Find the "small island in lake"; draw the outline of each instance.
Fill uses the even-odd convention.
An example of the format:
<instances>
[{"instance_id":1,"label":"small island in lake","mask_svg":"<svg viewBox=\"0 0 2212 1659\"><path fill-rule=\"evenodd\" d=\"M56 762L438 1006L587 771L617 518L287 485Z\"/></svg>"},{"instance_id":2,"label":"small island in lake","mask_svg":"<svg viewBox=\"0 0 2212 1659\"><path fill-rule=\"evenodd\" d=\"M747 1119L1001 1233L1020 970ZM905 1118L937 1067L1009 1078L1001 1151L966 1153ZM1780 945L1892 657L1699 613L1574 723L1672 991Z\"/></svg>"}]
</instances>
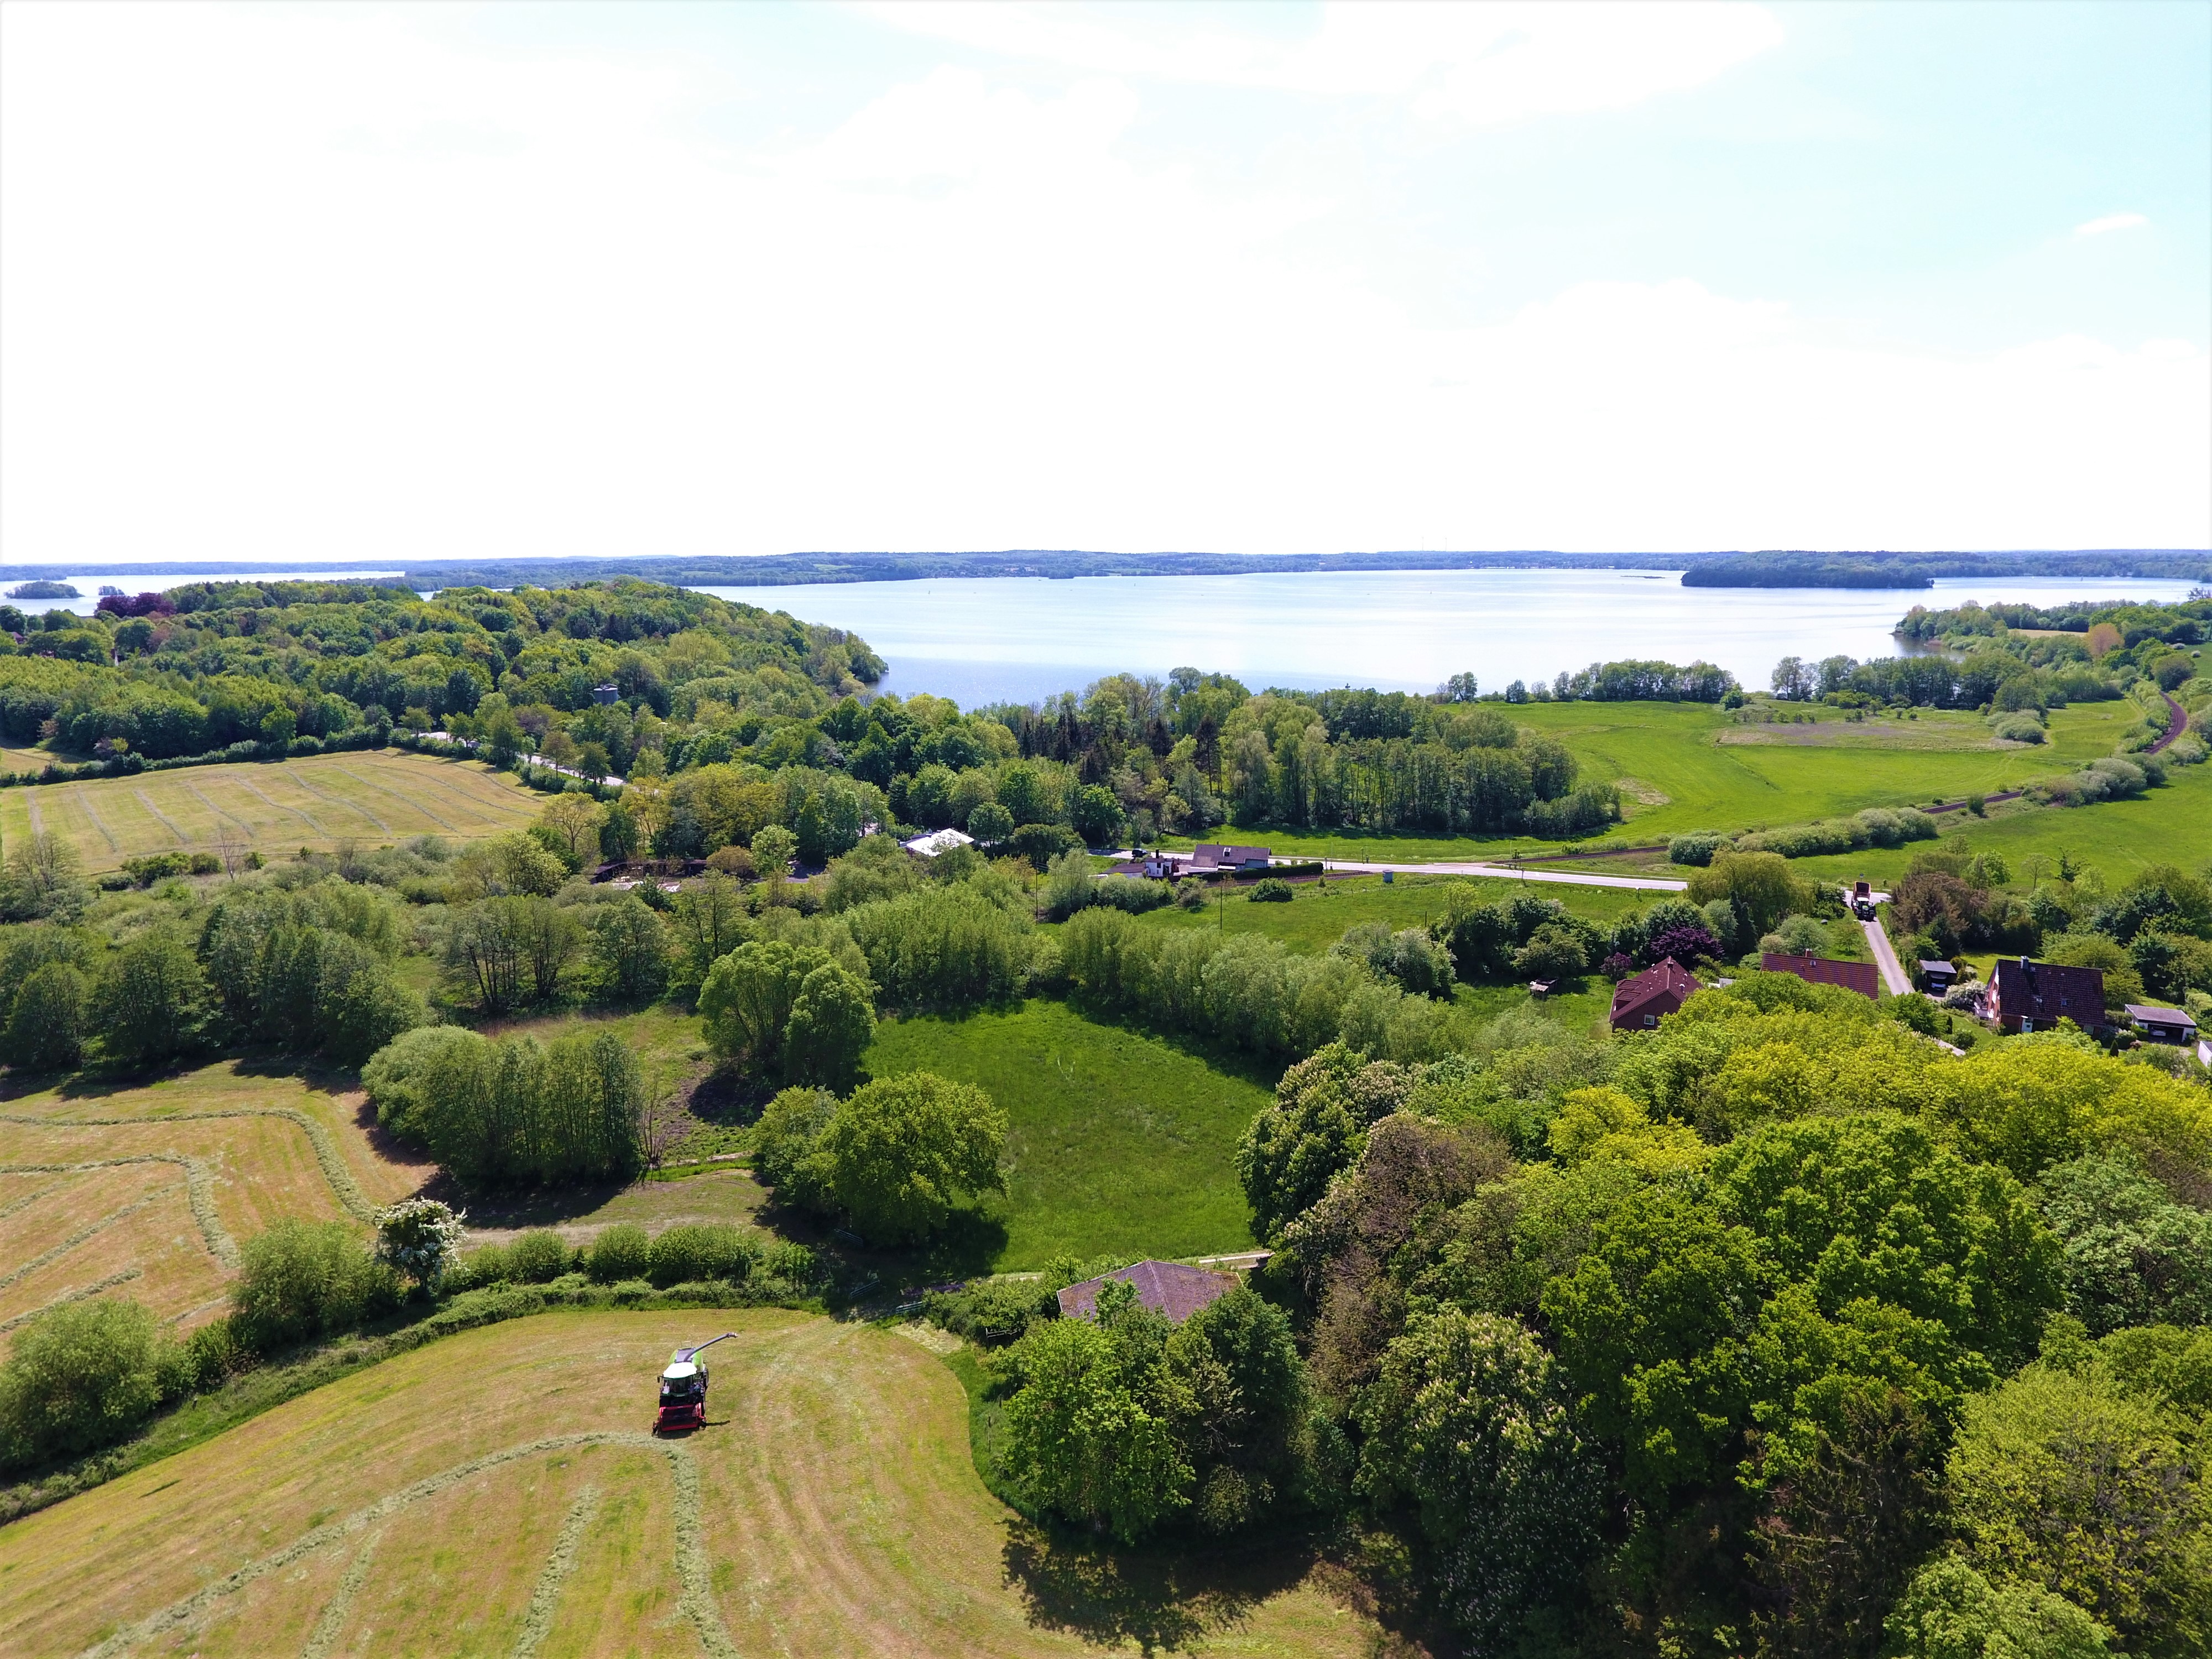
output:
<instances>
[{"instance_id":1,"label":"small island in lake","mask_svg":"<svg viewBox=\"0 0 2212 1659\"><path fill-rule=\"evenodd\" d=\"M47 580L35 580L24 582L7 592L7 598L19 599L76 599L81 597L80 591L69 583Z\"/></svg>"}]
</instances>

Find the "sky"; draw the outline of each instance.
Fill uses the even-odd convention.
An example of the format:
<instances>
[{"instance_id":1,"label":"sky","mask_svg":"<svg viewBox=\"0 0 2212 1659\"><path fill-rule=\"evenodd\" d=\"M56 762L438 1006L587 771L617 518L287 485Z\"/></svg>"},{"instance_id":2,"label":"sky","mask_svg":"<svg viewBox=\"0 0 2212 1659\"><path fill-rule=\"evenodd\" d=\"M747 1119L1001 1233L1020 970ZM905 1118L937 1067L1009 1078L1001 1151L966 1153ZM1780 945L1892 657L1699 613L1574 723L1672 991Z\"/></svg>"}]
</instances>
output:
<instances>
[{"instance_id":1,"label":"sky","mask_svg":"<svg viewBox=\"0 0 2212 1659\"><path fill-rule=\"evenodd\" d=\"M1405 549L2212 547L2212 3L1553 4L1024 5L88 5L0 4L0 562L365 560L1024 547L1268 552Z\"/></svg>"}]
</instances>

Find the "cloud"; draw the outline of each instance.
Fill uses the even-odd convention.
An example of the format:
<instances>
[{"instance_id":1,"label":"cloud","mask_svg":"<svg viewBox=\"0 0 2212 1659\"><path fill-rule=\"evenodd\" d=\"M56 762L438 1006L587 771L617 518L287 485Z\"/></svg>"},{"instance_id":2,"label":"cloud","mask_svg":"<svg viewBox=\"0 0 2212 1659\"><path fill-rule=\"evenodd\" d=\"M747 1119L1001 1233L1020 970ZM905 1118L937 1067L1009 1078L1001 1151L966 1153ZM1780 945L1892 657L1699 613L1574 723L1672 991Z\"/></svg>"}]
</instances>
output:
<instances>
[{"instance_id":1,"label":"cloud","mask_svg":"<svg viewBox=\"0 0 2212 1659\"><path fill-rule=\"evenodd\" d=\"M1969 358L1840 343L1781 301L1680 282L1580 282L1485 327L1445 326L1413 316L1366 279L1357 237L1308 245L1325 203L1132 158L1121 138L1139 105L1125 77L1097 72L1044 92L949 67L886 88L819 139L732 150L698 137L724 86L696 63L465 48L428 37L405 12L10 7L0 12L0 545L13 562L222 556L274 561L861 548L1066 546L1279 550L1377 547L2212 545L2212 367L2197 345L2060 339Z\"/></svg>"},{"instance_id":2,"label":"cloud","mask_svg":"<svg viewBox=\"0 0 2212 1659\"><path fill-rule=\"evenodd\" d=\"M1053 64L1086 73L1152 77L1324 95L1404 98L1420 120L1477 127L1544 115L1619 108L1701 84L1781 42L1784 30L1771 12L1758 5L1700 0L1592 0L1569 5L1549 0L1499 0L1483 5L1441 5L1420 0L1341 0L1322 8L1318 27L1297 40L1219 27L1208 21L1232 12L1158 13L1118 8L1088 13L1068 8L950 0L878 1L861 8L884 23L1008 58Z\"/></svg>"},{"instance_id":3,"label":"cloud","mask_svg":"<svg viewBox=\"0 0 2212 1659\"><path fill-rule=\"evenodd\" d=\"M2093 219L2077 226L2073 233L2078 236L2096 236L2112 232L2143 227L2151 222L2144 215L2130 211L2123 211Z\"/></svg>"}]
</instances>

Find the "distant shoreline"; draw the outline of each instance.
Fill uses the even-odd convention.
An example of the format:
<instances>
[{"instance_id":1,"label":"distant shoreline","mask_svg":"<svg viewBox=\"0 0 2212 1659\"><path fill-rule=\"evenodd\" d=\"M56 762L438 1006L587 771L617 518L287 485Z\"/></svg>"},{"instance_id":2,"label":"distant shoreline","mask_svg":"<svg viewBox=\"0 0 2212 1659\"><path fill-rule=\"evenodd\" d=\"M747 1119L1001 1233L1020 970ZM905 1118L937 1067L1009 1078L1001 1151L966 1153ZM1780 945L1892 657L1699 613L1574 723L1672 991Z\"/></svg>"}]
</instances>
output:
<instances>
[{"instance_id":1,"label":"distant shoreline","mask_svg":"<svg viewBox=\"0 0 2212 1659\"><path fill-rule=\"evenodd\" d=\"M1198 575L1547 568L1679 572L1688 586L1924 588L1936 578L2018 576L2130 577L2212 581L2212 550L2109 549L1976 552L1822 552L1570 553L1549 550L1370 552L1269 556L1189 552L1128 554L1067 550L900 553L805 553L749 556L445 560L409 564L399 579L412 587L556 586L628 577L680 586L814 586L921 580ZM0 567L0 581L126 574L216 578L265 574L270 562L193 561L41 564ZM391 578L395 560L336 562L304 579Z\"/></svg>"}]
</instances>

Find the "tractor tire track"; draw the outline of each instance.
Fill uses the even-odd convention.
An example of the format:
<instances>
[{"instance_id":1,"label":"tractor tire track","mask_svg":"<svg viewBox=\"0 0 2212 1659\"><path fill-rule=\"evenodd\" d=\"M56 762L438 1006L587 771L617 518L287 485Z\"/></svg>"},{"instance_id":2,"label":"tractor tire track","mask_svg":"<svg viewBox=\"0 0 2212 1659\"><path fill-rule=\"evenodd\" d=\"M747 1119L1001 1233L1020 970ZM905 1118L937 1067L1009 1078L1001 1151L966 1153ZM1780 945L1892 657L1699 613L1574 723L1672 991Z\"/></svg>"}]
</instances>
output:
<instances>
[{"instance_id":1,"label":"tractor tire track","mask_svg":"<svg viewBox=\"0 0 2212 1659\"><path fill-rule=\"evenodd\" d=\"M121 1284L134 1280L143 1276L143 1269L134 1266L87 1285L63 1293L39 1307L0 1323L0 1334L9 1332L53 1310L89 1298Z\"/></svg>"},{"instance_id":2,"label":"tractor tire track","mask_svg":"<svg viewBox=\"0 0 2212 1659\"><path fill-rule=\"evenodd\" d=\"M163 1163L182 1167L185 1172L188 1205L210 1255L228 1271L236 1272L242 1261L235 1242L222 1225L213 1201L213 1175L203 1160L178 1153L152 1153L69 1164L24 1163L0 1164L0 1173L74 1173L153 1163ZM37 1123L48 1121L13 1115L3 1121Z\"/></svg>"},{"instance_id":3,"label":"tractor tire track","mask_svg":"<svg viewBox=\"0 0 2212 1659\"><path fill-rule=\"evenodd\" d=\"M40 805L35 791L27 791L25 799L30 829L34 835L45 833Z\"/></svg>"},{"instance_id":4,"label":"tractor tire track","mask_svg":"<svg viewBox=\"0 0 2212 1659\"><path fill-rule=\"evenodd\" d=\"M510 1659L533 1659L552 1627L562 1589L573 1571L585 1531L600 1500L598 1488L587 1484L580 1489L538 1578L527 1608L522 1629L511 1651Z\"/></svg>"},{"instance_id":5,"label":"tractor tire track","mask_svg":"<svg viewBox=\"0 0 2212 1659\"><path fill-rule=\"evenodd\" d=\"M287 1107L170 1113L157 1118L92 1115L65 1118L0 1113L0 1122L34 1127L149 1127L168 1122L280 1117L298 1125L307 1137L319 1168L342 1207L358 1220L374 1226L377 1209L367 1198L326 1127L304 1113Z\"/></svg>"},{"instance_id":6,"label":"tractor tire track","mask_svg":"<svg viewBox=\"0 0 2212 1659\"><path fill-rule=\"evenodd\" d=\"M131 792L134 797L175 839L179 847L190 846L190 840L151 800L143 789L134 787Z\"/></svg>"},{"instance_id":7,"label":"tractor tire track","mask_svg":"<svg viewBox=\"0 0 2212 1659\"><path fill-rule=\"evenodd\" d=\"M0 1289L4 1289L84 1244L112 1225L177 1190L179 1182L173 1182L116 1209L0 1277Z\"/></svg>"},{"instance_id":8,"label":"tractor tire track","mask_svg":"<svg viewBox=\"0 0 2212 1659\"><path fill-rule=\"evenodd\" d=\"M332 1546L343 1542L478 1474L544 1453L572 1449L609 1446L647 1447L660 1452L669 1462L677 1492L675 1525L678 1572L684 1590L679 1606L713 1659L738 1659L713 1596L698 1510L697 1466L686 1448L638 1431L601 1431L546 1437L493 1452L424 1478L343 1518L313 1528L287 1547L248 1563L195 1592L113 1633L82 1653L81 1659L114 1659L156 1638L196 1627L216 1610L222 1601L267 1577Z\"/></svg>"},{"instance_id":9,"label":"tractor tire track","mask_svg":"<svg viewBox=\"0 0 2212 1659\"><path fill-rule=\"evenodd\" d=\"M355 1556L302 1651L302 1659L326 1659L343 1630L354 1603L367 1577L384 1534L381 1528L371 1533Z\"/></svg>"}]
</instances>

